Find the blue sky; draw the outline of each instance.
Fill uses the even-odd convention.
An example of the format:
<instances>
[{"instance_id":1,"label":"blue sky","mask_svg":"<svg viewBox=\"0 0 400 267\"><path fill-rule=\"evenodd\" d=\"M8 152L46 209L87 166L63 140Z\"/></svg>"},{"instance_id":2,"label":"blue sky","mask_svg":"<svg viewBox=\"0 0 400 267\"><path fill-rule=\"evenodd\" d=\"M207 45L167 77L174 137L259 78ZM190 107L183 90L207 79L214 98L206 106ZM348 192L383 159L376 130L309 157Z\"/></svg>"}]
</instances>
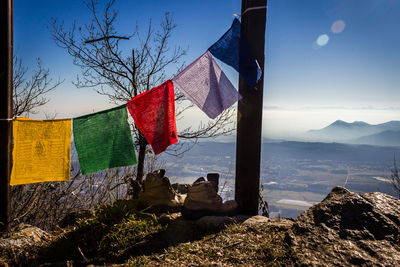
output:
<instances>
[{"instance_id":1,"label":"blue sky","mask_svg":"<svg viewBox=\"0 0 400 267\"><path fill-rule=\"evenodd\" d=\"M362 120L373 123L399 119L400 109L400 95L398 91L400 83L400 54L398 50L400 38L400 0L269 0L267 18L264 99L264 135L286 137L311 128L322 128L337 119L349 121ZM59 117L68 117L80 115L111 107L107 98L98 95L90 89L76 89L71 82L80 71L72 63L72 58L62 49L55 45L47 28L52 17L64 21L68 27L75 18L78 23L88 22L88 11L81 1L71 0L41 1L39 6L36 1L14 0L14 40L15 54L19 56L28 67L33 67L36 58L40 57L44 66L50 68L53 77L59 77L66 80L58 89L50 95L51 101L38 115L43 117L44 113L57 113ZM190 49L184 59L187 65L199 56L229 28L235 13L240 13L241 1L235 0L171 1L119 0L115 7L120 10L117 29L123 34L130 34L138 21L139 25L146 26L150 16L156 26L166 11L173 12L175 21L178 26L172 36L171 43ZM200 110L193 110L188 117L187 123L194 119L206 119ZM237 74L228 67L222 66L236 86ZM339 25L339 29L331 29L335 22ZM126 47L131 45L127 40Z\"/></svg>"}]
</instances>

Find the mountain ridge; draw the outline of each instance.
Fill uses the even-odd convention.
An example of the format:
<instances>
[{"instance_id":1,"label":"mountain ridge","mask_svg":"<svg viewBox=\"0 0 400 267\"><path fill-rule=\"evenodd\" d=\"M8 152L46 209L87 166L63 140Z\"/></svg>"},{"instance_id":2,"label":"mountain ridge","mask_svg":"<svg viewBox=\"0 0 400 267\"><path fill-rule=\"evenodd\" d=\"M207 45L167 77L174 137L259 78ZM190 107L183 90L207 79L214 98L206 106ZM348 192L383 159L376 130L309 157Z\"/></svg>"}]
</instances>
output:
<instances>
[{"instance_id":1,"label":"mountain ridge","mask_svg":"<svg viewBox=\"0 0 400 267\"><path fill-rule=\"evenodd\" d=\"M387 131L383 131L376 134L364 136L354 140L355 143L362 144L368 144L382 146L400 146L400 131L396 131L388 130Z\"/></svg>"},{"instance_id":2,"label":"mountain ridge","mask_svg":"<svg viewBox=\"0 0 400 267\"><path fill-rule=\"evenodd\" d=\"M366 144L382 146L400 146L400 121L394 120L378 124L370 124L363 121L346 122L342 120L338 120L323 128L310 130L305 133L308 140L328 142L336 142L356 144ZM396 137L398 133L399 137Z\"/></svg>"}]
</instances>

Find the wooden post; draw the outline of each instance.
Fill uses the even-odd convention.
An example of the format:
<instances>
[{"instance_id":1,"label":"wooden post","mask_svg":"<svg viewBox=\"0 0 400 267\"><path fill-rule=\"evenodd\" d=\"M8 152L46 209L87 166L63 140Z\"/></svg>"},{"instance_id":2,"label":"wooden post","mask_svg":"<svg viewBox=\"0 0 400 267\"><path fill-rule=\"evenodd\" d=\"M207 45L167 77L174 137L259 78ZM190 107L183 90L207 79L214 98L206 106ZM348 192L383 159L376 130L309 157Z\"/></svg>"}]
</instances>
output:
<instances>
[{"instance_id":1,"label":"wooden post","mask_svg":"<svg viewBox=\"0 0 400 267\"><path fill-rule=\"evenodd\" d=\"M8 232L9 228L10 199L9 180L11 169L11 148L12 144L11 131L12 121L7 120L13 116L12 111L12 83L13 47L13 0L1 0L0 3L0 233Z\"/></svg>"},{"instance_id":2,"label":"wooden post","mask_svg":"<svg viewBox=\"0 0 400 267\"><path fill-rule=\"evenodd\" d=\"M264 57L265 34L266 14L267 0L242 0L241 32L246 36L260 66L263 73L256 86L257 89L249 87L243 79L239 77L239 91L243 98L238 104L236 163L235 198L239 205L242 214L254 215L258 214L260 179L260 165L261 143L263 100Z\"/></svg>"}]
</instances>

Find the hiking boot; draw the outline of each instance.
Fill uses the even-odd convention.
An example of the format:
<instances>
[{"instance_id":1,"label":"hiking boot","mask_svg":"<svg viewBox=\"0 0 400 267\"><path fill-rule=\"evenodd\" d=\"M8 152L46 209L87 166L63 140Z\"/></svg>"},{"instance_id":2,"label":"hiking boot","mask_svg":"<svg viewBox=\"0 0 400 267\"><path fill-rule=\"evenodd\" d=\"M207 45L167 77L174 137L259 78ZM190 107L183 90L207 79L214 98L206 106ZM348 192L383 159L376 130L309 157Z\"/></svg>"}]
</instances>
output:
<instances>
[{"instance_id":1,"label":"hiking boot","mask_svg":"<svg viewBox=\"0 0 400 267\"><path fill-rule=\"evenodd\" d=\"M214 184L209 181L197 181L188 187L188 193L183 206L182 211L182 216L187 219L197 219L204 216L232 216L238 212L238 205L235 200L223 202L221 197L217 193L215 190Z\"/></svg>"},{"instance_id":2,"label":"hiking boot","mask_svg":"<svg viewBox=\"0 0 400 267\"><path fill-rule=\"evenodd\" d=\"M150 206L157 207L166 207L179 208L183 205L186 195L178 194L175 191L172 187L168 177L165 177L165 170L161 169L147 174L145 179L143 182L143 191L139 195L139 205L142 207L146 207Z\"/></svg>"},{"instance_id":3,"label":"hiking boot","mask_svg":"<svg viewBox=\"0 0 400 267\"><path fill-rule=\"evenodd\" d=\"M213 185L216 192L218 193L219 185L219 174L217 173L208 173L207 176L207 180L211 182Z\"/></svg>"}]
</instances>

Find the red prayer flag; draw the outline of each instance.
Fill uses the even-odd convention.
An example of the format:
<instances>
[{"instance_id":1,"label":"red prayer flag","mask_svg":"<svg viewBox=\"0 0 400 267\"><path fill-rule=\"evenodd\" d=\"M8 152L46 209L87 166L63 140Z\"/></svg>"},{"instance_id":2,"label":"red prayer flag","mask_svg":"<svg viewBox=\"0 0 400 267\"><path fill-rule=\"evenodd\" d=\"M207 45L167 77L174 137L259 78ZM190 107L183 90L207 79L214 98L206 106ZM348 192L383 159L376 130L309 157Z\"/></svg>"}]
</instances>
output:
<instances>
[{"instance_id":1,"label":"red prayer flag","mask_svg":"<svg viewBox=\"0 0 400 267\"><path fill-rule=\"evenodd\" d=\"M158 154L166 150L168 146L178 142L175 115L175 104L173 84L170 79L159 86L151 89L136 96L127 103L127 107L138 128L143 134L148 142L152 147L155 154Z\"/></svg>"}]
</instances>

